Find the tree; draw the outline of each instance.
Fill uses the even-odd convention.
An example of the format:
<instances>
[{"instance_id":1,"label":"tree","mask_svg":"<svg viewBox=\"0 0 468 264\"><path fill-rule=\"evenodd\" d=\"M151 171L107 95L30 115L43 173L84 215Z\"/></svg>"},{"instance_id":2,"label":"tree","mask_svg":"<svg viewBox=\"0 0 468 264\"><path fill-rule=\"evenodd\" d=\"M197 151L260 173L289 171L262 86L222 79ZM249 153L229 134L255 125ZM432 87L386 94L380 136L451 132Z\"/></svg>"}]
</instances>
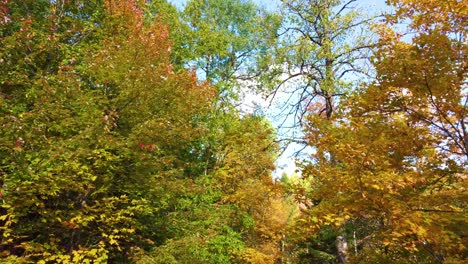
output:
<instances>
[{"instance_id":1,"label":"tree","mask_svg":"<svg viewBox=\"0 0 468 264\"><path fill-rule=\"evenodd\" d=\"M167 263L171 261L175 263L189 261L199 263L272 263L281 258L280 242L288 221L288 206L281 197L281 189L273 182L271 175L275 146L271 128L262 118L251 116L240 118L232 113L215 141L219 145L211 145L218 150L214 152L217 156L214 166L209 165L204 174L183 185L176 183L169 186L171 193L176 193L175 188L180 189L173 204L178 208L169 213L164 225L172 234L171 239L153 249L150 254L141 257L142 263Z\"/></svg>"},{"instance_id":2,"label":"tree","mask_svg":"<svg viewBox=\"0 0 468 264\"><path fill-rule=\"evenodd\" d=\"M355 92L339 107L339 113L328 121L310 114L306 131L309 143L317 148L310 162L304 166L303 174L312 183L304 201L309 207L303 218L310 233L327 226L342 230L357 237L349 245L356 252L353 257L349 251L348 260L358 262L393 263L397 262L434 263L463 261L466 257L466 236L460 227L467 224L463 216L466 208L464 189L466 182L466 103L468 99L466 93L466 23L462 18L466 12L460 1L390 1L397 6L396 16L389 19L390 24L413 17L410 27L413 37L410 42L403 41L400 36L386 26L381 27L381 38L374 62L377 73L376 81ZM437 17L433 15L434 8L438 10Z\"/></svg>"},{"instance_id":3,"label":"tree","mask_svg":"<svg viewBox=\"0 0 468 264\"><path fill-rule=\"evenodd\" d=\"M271 179L276 149L273 129L263 118L253 115L240 115L231 104L219 111L220 99L225 96L223 87L238 85L234 77L248 71L258 52L265 52L265 42L260 49L250 44L252 36L264 38L269 32L259 27L267 18L254 16L252 4L239 1L202 3L202 11L214 17L220 16L230 30L219 28L221 43L214 55L206 50L216 44L192 27L183 24L174 8L165 1L111 1L1 1L0 6L0 114L0 232L2 237L0 251L3 262L124 263L132 262L167 263L187 262L202 263L272 263L281 259L284 229L288 224L290 205L283 200L281 187ZM212 64L222 69L209 77L216 87L197 79L195 69L184 70L184 63L211 56L217 60ZM188 32L191 37L210 41L192 44L200 52L194 57L186 57L183 37ZM233 8L256 26L240 21L229 13L229 8ZM209 24L202 15L191 20L196 22ZM226 44L226 37L233 37L234 41Z\"/></svg>"},{"instance_id":4,"label":"tree","mask_svg":"<svg viewBox=\"0 0 468 264\"><path fill-rule=\"evenodd\" d=\"M264 78L276 80L270 83L272 91L270 95L273 99L283 87L291 84L292 88L284 91L291 94L287 103L291 103L291 107L287 108L288 114L294 114L295 122L302 123L302 119L312 104L319 103L323 106L317 109L317 114L330 119L337 102L337 98L346 94L352 81L351 75L365 76L369 73L365 62L370 56L370 52L373 45L368 29L372 18L366 18L355 10L356 0L341 1L333 0L283 0L284 10L284 21L279 33L279 43L272 55L266 57Z\"/></svg>"},{"instance_id":5,"label":"tree","mask_svg":"<svg viewBox=\"0 0 468 264\"><path fill-rule=\"evenodd\" d=\"M128 261L133 252L150 247L153 243L162 243L168 234L160 231L166 212L172 210L171 198L178 193L168 193L160 188L168 182L187 178L198 165L191 155L204 133L203 118L211 107L214 90L205 83L199 83L194 74L183 71L175 73L170 63L170 46L167 28L156 20L146 24L141 5L135 1L109 1L101 5L91 1L86 4L59 1L25 2L21 4L9 1L2 9L5 23L1 35L0 57L4 66L0 72L1 137L0 152L0 172L2 185L1 228L2 237L1 250L7 262L107 262ZM60 27L56 28L56 15L60 15Z\"/></svg>"},{"instance_id":6,"label":"tree","mask_svg":"<svg viewBox=\"0 0 468 264\"><path fill-rule=\"evenodd\" d=\"M265 69L264 78L273 79L270 83L272 101L278 93L285 93L288 97L282 110L287 115L283 123L290 132L282 137L284 141L314 146L313 142L308 142L298 130L303 128L306 115L314 114L330 121L340 102L340 98L345 98L355 87L356 79L369 77L369 68L367 64L374 46L373 40L369 30L374 18L365 16L356 11L357 1L353 0L344 1L330 0L284 0L283 2L285 14L278 45L272 56L266 58L266 66L270 69ZM336 241L338 251L346 251L341 245L346 244ZM288 120L292 114L293 121ZM272 63L275 67L269 67Z\"/></svg>"},{"instance_id":7,"label":"tree","mask_svg":"<svg viewBox=\"0 0 468 264\"><path fill-rule=\"evenodd\" d=\"M463 57L467 52L466 39L466 21L462 18L465 14L462 4L456 1L447 1L443 3L422 1L417 3L413 2L398 1L393 4L400 7L396 17L391 19L389 23L395 23L399 20L415 17L410 29L415 31L412 43L406 43L396 34L390 30L382 29L382 47L376 57L377 70L380 74L380 82L382 86L391 87L379 100L392 99L391 108L385 111L395 110L401 112L413 122L430 127L434 134L442 141L447 142L437 147L448 155L455 155L462 160L468 160L468 131L466 127L466 108L468 101L466 94L466 63ZM439 15L434 16L430 10L438 10Z\"/></svg>"},{"instance_id":8,"label":"tree","mask_svg":"<svg viewBox=\"0 0 468 264\"><path fill-rule=\"evenodd\" d=\"M279 23L279 17L275 15L262 10L250 0L229 0L225 1L213 0L190 0L187 4L183 13L184 20L190 29L184 37L186 45L186 49L191 54L185 58L187 64L193 66L202 72L201 76L211 82L218 89L221 101L229 102L238 98L242 85L239 81L252 79L257 66L257 60L260 55L265 53L274 38L273 36Z\"/></svg>"}]
</instances>

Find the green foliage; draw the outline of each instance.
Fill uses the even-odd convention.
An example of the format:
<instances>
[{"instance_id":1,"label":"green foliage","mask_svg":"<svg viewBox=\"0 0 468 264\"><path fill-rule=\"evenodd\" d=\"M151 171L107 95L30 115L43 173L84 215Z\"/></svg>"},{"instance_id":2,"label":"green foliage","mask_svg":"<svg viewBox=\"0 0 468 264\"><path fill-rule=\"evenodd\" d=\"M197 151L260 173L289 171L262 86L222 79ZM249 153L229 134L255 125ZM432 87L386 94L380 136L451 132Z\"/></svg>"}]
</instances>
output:
<instances>
[{"instance_id":1,"label":"green foliage","mask_svg":"<svg viewBox=\"0 0 468 264\"><path fill-rule=\"evenodd\" d=\"M328 118L332 115L340 98L349 93L351 88L356 86L354 80L364 78L369 73L365 62L370 56L370 52L373 46L372 37L369 30L372 19L367 17L355 8L356 1L302 0L283 0L282 11L283 15L276 44L263 56L260 64L262 72L259 79L262 89L273 98L280 92L286 92L292 94L284 104L288 114L294 117L297 124L301 124L306 113L313 111Z\"/></svg>"},{"instance_id":2,"label":"green foliage","mask_svg":"<svg viewBox=\"0 0 468 264\"><path fill-rule=\"evenodd\" d=\"M91 2L83 9L57 3L18 6L13 4L7 6L11 25L2 30L1 57L6 67L1 67L1 143L2 216L3 254L20 257L26 261L102 262L123 260L129 257L125 254L163 240L170 234L157 232L167 211L171 209L174 195L161 188L171 181L186 184L180 179L197 176L189 174L197 161L190 155L204 134L203 116L210 107L213 91L206 85L198 83L194 75L186 72L174 73L169 62L169 44L166 30L157 20L143 25L142 13L136 2L117 1L95 9L95 3ZM55 14L59 7L64 20L70 19L69 29L63 31L49 28L50 24L43 21L45 14ZM84 36L72 41L66 35L75 29ZM96 13L100 13L99 22L89 19ZM94 25L89 30L81 24ZM92 11L88 16L81 12Z\"/></svg>"},{"instance_id":3,"label":"green foliage","mask_svg":"<svg viewBox=\"0 0 468 264\"><path fill-rule=\"evenodd\" d=\"M0 220L2 240L0 249L4 262L121 263L135 262L150 263L231 263L251 244L245 230L262 223L239 204L228 199L241 189L243 181L254 181L267 194L272 183L270 175L275 149L272 130L265 121L255 117L240 117L236 111L216 111L214 98L219 94L205 82L199 82L194 73L183 70L183 63L197 58L187 56L182 47L189 42L181 36L190 29L183 25L175 8L164 1L154 1L147 5L134 1L88 1L82 4L72 1L3 1L0 5L2 20L0 51L0 158L1 196ZM231 54L255 48L245 41L249 33L249 23L237 20L243 29L237 40L222 48L230 50ZM253 5L245 15L254 18ZM206 48L199 43L197 57ZM268 200L262 199L257 206L269 205ZM247 5L238 3L241 13ZM171 53L172 43L176 44L175 53Z\"/></svg>"},{"instance_id":4,"label":"green foliage","mask_svg":"<svg viewBox=\"0 0 468 264\"><path fill-rule=\"evenodd\" d=\"M208 80L215 85L222 99L220 103L230 104L232 100L239 100L238 95L242 86L240 81L252 78L257 69L257 62L260 56L268 50L277 28L279 19L277 15L262 10L251 1L239 0L190 0L183 11L183 19L189 28L183 36L185 45L181 49L186 54L185 62L199 71L202 79Z\"/></svg>"},{"instance_id":5,"label":"green foliage","mask_svg":"<svg viewBox=\"0 0 468 264\"><path fill-rule=\"evenodd\" d=\"M201 175L191 181L183 180L170 186L164 186L165 191L174 195L175 201L170 203L176 207L168 213L165 222L165 227L171 233L171 238L155 248L148 254L143 256L138 259L144 263L162 263L167 260L171 260L175 263L184 263L189 261L199 263L227 263L238 262L249 254L262 254L272 261L280 255L270 248L266 250L260 243L260 238L267 243L274 243L268 247L277 248L278 237L286 225L281 215L274 219L267 219L265 216L280 207L275 200L278 195L273 194L275 187L270 176L274 147L271 130L261 118L248 116L240 119L234 115L224 115L222 121L218 120L219 124L223 125L223 129L217 129L217 134L211 134L210 140L205 142L207 150L217 156L214 160L207 159ZM248 150L245 145L251 146ZM242 130L245 134L238 133Z\"/></svg>"}]
</instances>

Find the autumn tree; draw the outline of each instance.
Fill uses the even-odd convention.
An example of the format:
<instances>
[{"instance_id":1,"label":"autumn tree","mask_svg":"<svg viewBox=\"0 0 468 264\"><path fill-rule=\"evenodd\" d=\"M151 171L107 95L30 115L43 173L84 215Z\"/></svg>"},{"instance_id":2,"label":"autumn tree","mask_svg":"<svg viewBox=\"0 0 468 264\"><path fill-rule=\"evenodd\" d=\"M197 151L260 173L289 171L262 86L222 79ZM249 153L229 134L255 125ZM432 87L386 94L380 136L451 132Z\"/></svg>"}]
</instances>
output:
<instances>
[{"instance_id":1,"label":"autumn tree","mask_svg":"<svg viewBox=\"0 0 468 264\"><path fill-rule=\"evenodd\" d=\"M208 166L203 175L193 180L182 189L176 203L178 210L172 212L168 215L166 226L173 234L172 238L161 245L156 247L148 254L140 259L141 263L178 263L182 262L209 263L273 263L281 258L280 241L288 223L289 204L283 201L280 186L273 181L271 174L276 146L271 128L266 121L259 117L247 116L240 118L235 115L230 115L229 123L226 123L219 138L216 162L214 167ZM174 184L173 188L181 188L180 184Z\"/></svg>"},{"instance_id":2,"label":"autumn tree","mask_svg":"<svg viewBox=\"0 0 468 264\"><path fill-rule=\"evenodd\" d=\"M356 237L348 241L349 250L346 257L350 262L407 263L428 263L459 262L466 259L466 233L461 227L466 225L465 213L466 207L466 105L468 98L466 94L466 21L462 18L467 15L465 6L460 1L388 1L396 6L396 15L388 18L387 23L381 27L379 48L375 55L374 63L377 73L376 81L356 91L339 107L337 115L327 121L312 114L308 116L307 137L311 145L317 146L310 162L304 165L303 175L310 181L310 188L305 193L304 200L309 205L303 218L304 232L316 232L324 227L345 230L349 237ZM409 30L413 36L409 42L389 26L406 19L411 19Z\"/></svg>"},{"instance_id":3,"label":"autumn tree","mask_svg":"<svg viewBox=\"0 0 468 264\"><path fill-rule=\"evenodd\" d=\"M0 55L3 67L0 74L1 90L1 152L2 209L1 213L2 253L8 260L41 262L126 261L133 252L165 239L165 235L159 232L165 211L170 210L170 195L160 188L165 180L187 178L196 167L196 161L189 153L194 152L204 130L202 124L203 114L211 107L212 89L205 84L197 82L194 73L174 72L169 60L170 45L166 27L156 20L145 24L141 3L134 1L110 1L103 5L91 1L84 4L58 1L24 2L2 2L2 29Z\"/></svg>"},{"instance_id":4,"label":"autumn tree","mask_svg":"<svg viewBox=\"0 0 468 264\"><path fill-rule=\"evenodd\" d=\"M273 100L281 94L286 98L281 109L283 116L281 140L286 143L294 143L314 147L314 143L306 141L301 131L304 127L305 116L312 113L327 120L331 120L337 109L342 98L346 97L356 86L358 78L368 78L370 74L368 63L375 42L369 28L375 18L358 12L358 3L354 0L343 1L329 0L287 0L283 2L283 23L278 33L278 43L273 52L265 56L264 67L265 73L261 75L262 84L266 84L269 98ZM337 249L341 248L341 244L336 241Z\"/></svg>"},{"instance_id":5,"label":"autumn tree","mask_svg":"<svg viewBox=\"0 0 468 264\"><path fill-rule=\"evenodd\" d=\"M286 222L281 214L274 218L267 217L278 209L284 208L280 191L271 178L275 153L274 132L262 117L248 115L242 116L232 107L216 112L221 92L205 81L198 81L194 68L189 72L183 68L185 62L194 59L184 57L183 38L177 35L187 29L173 7L164 1L116 1L70 1L2 1L0 7L2 28L0 38L0 125L1 233L3 238L0 246L4 262L73 263L90 262L191 263L271 263L280 258L279 243ZM255 47L236 47L231 54Z\"/></svg>"}]
</instances>

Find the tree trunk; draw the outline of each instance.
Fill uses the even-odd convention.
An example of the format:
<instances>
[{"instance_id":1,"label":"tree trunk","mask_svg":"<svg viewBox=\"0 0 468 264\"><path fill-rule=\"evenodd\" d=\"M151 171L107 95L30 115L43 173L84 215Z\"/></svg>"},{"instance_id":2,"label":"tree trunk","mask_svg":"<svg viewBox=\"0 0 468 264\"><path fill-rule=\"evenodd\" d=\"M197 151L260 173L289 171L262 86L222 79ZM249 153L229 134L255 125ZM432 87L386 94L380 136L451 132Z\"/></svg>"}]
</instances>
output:
<instances>
[{"instance_id":1,"label":"tree trunk","mask_svg":"<svg viewBox=\"0 0 468 264\"><path fill-rule=\"evenodd\" d=\"M336 239L336 244L339 260L339 262L343 264L347 263L348 251L348 247L346 237L343 235L339 235Z\"/></svg>"}]
</instances>

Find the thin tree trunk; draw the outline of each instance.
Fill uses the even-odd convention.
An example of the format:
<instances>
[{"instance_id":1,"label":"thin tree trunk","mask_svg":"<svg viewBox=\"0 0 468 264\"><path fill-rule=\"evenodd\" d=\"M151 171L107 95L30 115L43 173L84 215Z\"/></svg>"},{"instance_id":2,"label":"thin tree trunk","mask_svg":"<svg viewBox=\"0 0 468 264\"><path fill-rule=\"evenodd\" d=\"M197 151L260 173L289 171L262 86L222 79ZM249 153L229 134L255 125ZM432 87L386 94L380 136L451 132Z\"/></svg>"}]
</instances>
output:
<instances>
[{"instance_id":1,"label":"thin tree trunk","mask_svg":"<svg viewBox=\"0 0 468 264\"><path fill-rule=\"evenodd\" d=\"M348 247L346 237L343 235L339 235L336 239L336 245L339 259L340 263L344 264L347 263L348 253Z\"/></svg>"}]
</instances>

